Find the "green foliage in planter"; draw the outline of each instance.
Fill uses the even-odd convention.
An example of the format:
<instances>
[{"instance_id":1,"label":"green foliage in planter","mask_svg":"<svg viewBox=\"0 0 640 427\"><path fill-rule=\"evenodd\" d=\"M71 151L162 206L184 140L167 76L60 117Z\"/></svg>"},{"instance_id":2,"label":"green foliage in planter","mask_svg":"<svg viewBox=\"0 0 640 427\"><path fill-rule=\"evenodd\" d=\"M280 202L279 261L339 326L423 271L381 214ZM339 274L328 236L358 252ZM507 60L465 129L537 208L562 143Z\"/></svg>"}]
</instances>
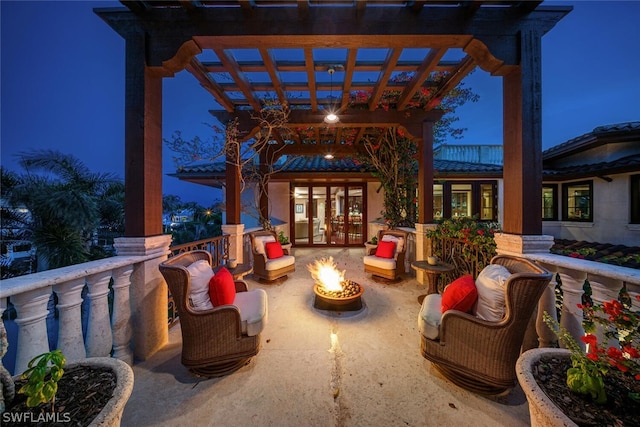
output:
<instances>
[{"instance_id":1,"label":"green foliage in planter","mask_svg":"<svg viewBox=\"0 0 640 427\"><path fill-rule=\"evenodd\" d=\"M378 240L377 236L375 236L370 239L369 243L373 245L377 245L378 244Z\"/></svg>"},{"instance_id":2,"label":"green foliage in planter","mask_svg":"<svg viewBox=\"0 0 640 427\"><path fill-rule=\"evenodd\" d=\"M278 234L278 240L281 245L284 245L289 244L289 240L287 236L285 235L283 231L279 231Z\"/></svg>"},{"instance_id":3,"label":"green foliage in planter","mask_svg":"<svg viewBox=\"0 0 640 427\"><path fill-rule=\"evenodd\" d=\"M28 382L21 387L18 393L27 395L27 407L33 407L42 403L46 403L54 399L58 389L58 383L64 372L63 368L67 360L59 349L34 357L28 364L28 368L21 376L22 379L26 379Z\"/></svg>"},{"instance_id":4,"label":"green foliage in planter","mask_svg":"<svg viewBox=\"0 0 640 427\"><path fill-rule=\"evenodd\" d=\"M501 228L499 223L479 221L475 215L474 217L458 217L442 220L435 229L427 231L427 237L433 239L440 239L444 238L457 239L461 240L466 245L471 245L476 247L493 256L496 252L496 244L494 238L495 233L500 232Z\"/></svg>"}]
</instances>

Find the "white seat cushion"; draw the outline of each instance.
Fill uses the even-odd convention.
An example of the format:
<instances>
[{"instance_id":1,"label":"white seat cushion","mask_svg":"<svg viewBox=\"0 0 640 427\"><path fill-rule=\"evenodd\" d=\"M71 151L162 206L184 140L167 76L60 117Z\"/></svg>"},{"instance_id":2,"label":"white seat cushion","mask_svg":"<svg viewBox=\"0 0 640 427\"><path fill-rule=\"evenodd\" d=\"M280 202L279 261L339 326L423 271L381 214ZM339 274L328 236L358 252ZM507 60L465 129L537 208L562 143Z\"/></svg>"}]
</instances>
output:
<instances>
[{"instance_id":1,"label":"white seat cushion","mask_svg":"<svg viewBox=\"0 0 640 427\"><path fill-rule=\"evenodd\" d=\"M434 340L439 337L439 328L441 323L442 313L441 304L442 296L439 294L430 294L424 298L418 317L418 324L419 332L425 337Z\"/></svg>"},{"instance_id":2,"label":"white seat cushion","mask_svg":"<svg viewBox=\"0 0 640 427\"><path fill-rule=\"evenodd\" d=\"M269 259L266 261L265 268L267 271L271 271L290 266L295 263L295 257L290 255L285 255L279 258Z\"/></svg>"},{"instance_id":3,"label":"white seat cushion","mask_svg":"<svg viewBox=\"0 0 640 427\"><path fill-rule=\"evenodd\" d=\"M241 329L243 333L249 336L254 336L259 334L264 328L266 324L268 315L267 300L267 293L262 289L255 289L245 292L238 292L235 297L234 304L239 309L241 317Z\"/></svg>"},{"instance_id":4,"label":"white seat cushion","mask_svg":"<svg viewBox=\"0 0 640 427\"><path fill-rule=\"evenodd\" d=\"M207 310L213 308L209 294L209 281L214 274L212 269L207 260L200 260L191 264L187 267L190 277L190 291L189 298L193 310L198 311Z\"/></svg>"},{"instance_id":5,"label":"white seat cushion","mask_svg":"<svg viewBox=\"0 0 640 427\"><path fill-rule=\"evenodd\" d=\"M485 267L480 273L475 281L478 295L478 300L475 311L475 314L478 318L489 321L500 321L504 316L506 308L505 304L505 283L511 274L507 268L502 265L492 264Z\"/></svg>"},{"instance_id":6,"label":"white seat cushion","mask_svg":"<svg viewBox=\"0 0 640 427\"><path fill-rule=\"evenodd\" d=\"M261 254L266 255L265 248L265 243L268 242L274 242L277 240L272 236L256 236L254 239L255 246L254 248L256 252Z\"/></svg>"},{"instance_id":7,"label":"white seat cushion","mask_svg":"<svg viewBox=\"0 0 640 427\"><path fill-rule=\"evenodd\" d=\"M389 270L395 270L396 266L396 261L392 258L386 258L378 257L374 255L368 255L363 258L364 264L370 266L384 269Z\"/></svg>"}]
</instances>

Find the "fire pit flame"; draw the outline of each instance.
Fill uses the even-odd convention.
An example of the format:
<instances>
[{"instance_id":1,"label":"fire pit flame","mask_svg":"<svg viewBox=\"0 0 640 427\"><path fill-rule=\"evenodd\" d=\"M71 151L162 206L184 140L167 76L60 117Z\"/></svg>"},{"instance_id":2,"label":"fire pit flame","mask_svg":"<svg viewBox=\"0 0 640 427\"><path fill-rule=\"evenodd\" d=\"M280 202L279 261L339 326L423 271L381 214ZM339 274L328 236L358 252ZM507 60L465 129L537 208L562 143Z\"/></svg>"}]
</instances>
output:
<instances>
[{"instance_id":1,"label":"fire pit flame","mask_svg":"<svg viewBox=\"0 0 640 427\"><path fill-rule=\"evenodd\" d=\"M338 292L343 290L344 286L347 282L345 279L345 271L339 271L332 257L315 260L314 263L307 266L307 267L310 272L313 279L329 292L334 291Z\"/></svg>"},{"instance_id":2,"label":"fire pit flame","mask_svg":"<svg viewBox=\"0 0 640 427\"><path fill-rule=\"evenodd\" d=\"M345 279L345 271L339 271L332 257L317 260L307 266L315 282L314 289L315 296L314 307L322 310L345 311L357 311L363 308L361 297L363 289L360 285L350 280Z\"/></svg>"}]
</instances>

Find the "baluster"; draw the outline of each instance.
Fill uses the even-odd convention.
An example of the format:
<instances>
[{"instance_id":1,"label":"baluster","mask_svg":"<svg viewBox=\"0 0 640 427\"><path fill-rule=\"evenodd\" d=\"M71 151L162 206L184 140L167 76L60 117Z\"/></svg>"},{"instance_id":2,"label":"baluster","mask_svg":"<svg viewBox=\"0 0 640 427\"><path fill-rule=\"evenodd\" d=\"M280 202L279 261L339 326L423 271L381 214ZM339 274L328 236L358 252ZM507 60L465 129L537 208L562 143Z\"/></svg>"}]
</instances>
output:
<instances>
[{"instance_id":1,"label":"baluster","mask_svg":"<svg viewBox=\"0 0 640 427\"><path fill-rule=\"evenodd\" d=\"M582 326L583 315L582 311L577 305L582 303L583 286L587 276L585 272L567 269L560 267L559 274L561 279L563 295L563 302L560 323L576 340L579 346L584 350L586 345L578 338L584 335L584 330Z\"/></svg>"},{"instance_id":2,"label":"baluster","mask_svg":"<svg viewBox=\"0 0 640 427\"><path fill-rule=\"evenodd\" d=\"M49 351L46 320L48 313L47 305L51 295L51 288L45 287L17 294L11 297L17 314L15 321L19 328L17 342L16 361L14 373L19 375L26 370L29 361L34 357Z\"/></svg>"},{"instance_id":3,"label":"baluster","mask_svg":"<svg viewBox=\"0 0 640 427\"><path fill-rule=\"evenodd\" d=\"M640 313L640 301L637 297L640 293L640 285L627 282L625 283L628 294L631 300L631 309L635 312ZM640 338L633 339L633 345L636 347L640 347Z\"/></svg>"},{"instance_id":4,"label":"baluster","mask_svg":"<svg viewBox=\"0 0 640 427\"><path fill-rule=\"evenodd\" d=\"M596 275L589 275L588 279L591 286L592 293L591 297L594 304L602 305L604 302L608 302L612 300L618 300L620 291L623 285L623 281L607 277ZM596 324L596 332L595 334L598 338L598 342L604 342L605 337L602 325ZM607 347L611 346L619 348L619 341L616 339L609 339Z\"/></svg>"},{"instance_id":5,"label":"baluster","mask_svg":"<svg viewBox=\"0 0 640 427\"><path fill-rule=\"evenodd\" d=\"M557 267L550 264L542 264L543 267L553 274L549 284L542 295L538 303L538 308L536 320L536 330L538 337L539 347L554 347L558 340L554 332L546 324L543 319L543 313L546 311L551 317L557 321L556 299L555 290L557 283Z\"/></svg>"},{"instance_id":6,"label":"baluster","mask_svg":"<svg viewBox=\"0 0 640 427\"><path fill-rule=\"evenodd\" d=\"M133 269L133 265L114 269L114 282L113 286L114 294L112 327L113 325L113 357L117 358L124 361L130 365L133 363L133 355L130 346L132 335L130 297L131 276Z\"/></svg>"},{"instance_id":7,"label":"baluster","mask_svg":"<svg viewBox=\"0 0 640 427\"><path fill-rule=\"evenodd\" d=\"M87 296L89 300L89 316L86 341L87 357L109 357L112 347L112 333L110 324L108 303L109 283L111 276L111 272L107 271L92 275L87 277L87 281L88 291Z\"/></svg>"},{"instance_id":8,"label":"baluster","mask_svg":"<svg viewBox=\"0 0 640 427\"><path fill-rule=\"evenodd\" d=\"M58 297L58 310L59 314L58 331L58 339L57 348L61 350L69 362L80 360L86 358L86 353L82 331L81 311L82 299L82 291L85 285L85 278L81 278L55 285L53 288Z\"/></svg>"}]
</instances>

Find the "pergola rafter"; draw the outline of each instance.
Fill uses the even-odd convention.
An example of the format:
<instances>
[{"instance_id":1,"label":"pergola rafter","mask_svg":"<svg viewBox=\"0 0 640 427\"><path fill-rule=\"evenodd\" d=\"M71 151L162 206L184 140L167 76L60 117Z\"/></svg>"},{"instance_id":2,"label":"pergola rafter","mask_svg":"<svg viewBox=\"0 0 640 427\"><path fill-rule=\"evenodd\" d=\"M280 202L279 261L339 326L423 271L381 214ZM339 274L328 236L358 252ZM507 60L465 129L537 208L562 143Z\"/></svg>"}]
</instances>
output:
<instances>
[{"instance_id":1,"label":"pergola rafter","mask_svg":"<svg viewBox=\"0 0 640 427\"><path fill-rule=\"evenodd\" d=\"M541 1L523 1L351 0L221 0L121 1L125 9L96 9L96 13L126 40L127 57L126 116L127 190L126 211L128 236L148 236L161 231L161 150L162 80L187 68L221 108L213 113L217 118L240 117L240 130L250 136L256 125L246 118L246 109L261 110L266 95L291 106L289 131L274 136L283 152L312 153L330 147L349 155L348 148L357 149L360 140L390 126L402 126L419 142L420 162L419 190L420 222L431 222L432 195L427 190L433 185L432 157L433 125L439 118L439 102L477 67L503 79L505 232L519 234L538 234L541 230L540 199L523 195L523 191L537 191L541 184L541 37L572 9L565 6L541 6ZM239 220L238 171L227 170L227 219L233 225ZM335 100L322 94L332 90L339 95L340 123L330 126L323 125L323 109ZM330 67L336 70L331 83L324 74ZM383 51L381 57L368 57L373 52ZM148 213L157 209L157 219ZM396 78L403 71L407 78ZM146 221L138 221L141 212ZM357 98L366 92L364 101Z\"/></svg>"}]
</instances>

